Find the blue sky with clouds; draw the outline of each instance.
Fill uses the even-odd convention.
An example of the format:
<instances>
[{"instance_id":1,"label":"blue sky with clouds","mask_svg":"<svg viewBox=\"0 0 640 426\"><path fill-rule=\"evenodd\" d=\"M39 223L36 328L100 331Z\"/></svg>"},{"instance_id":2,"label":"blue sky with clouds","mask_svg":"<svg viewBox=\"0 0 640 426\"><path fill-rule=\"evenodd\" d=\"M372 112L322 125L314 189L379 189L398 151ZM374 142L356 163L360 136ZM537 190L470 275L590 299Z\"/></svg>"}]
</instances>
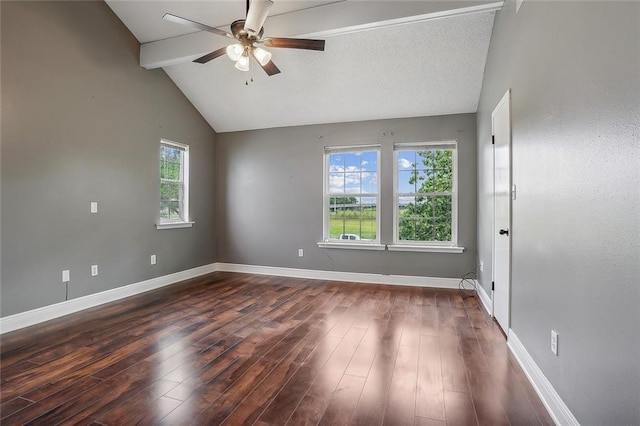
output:
<instances>
[{"instance_id":1,"label":"blue sky with clouds","mask_svg":"<svg viewBox=\"0 0 640 426\"><path fill-rule=\"evenodd\" d=\"M334 153L329 155L329 190L330 194L340 195L345 194L377 194L378 188L377 182L378 174L378 151L363 151L365 152L343 153Z\"/></svg>"},{"instance_id":2,"label":"blue sky with clouds","mask_svg":"<svg viewBox=\"0 0 640 426\"><path fill-rule=\"evenodd\" d=\"M360 195L377 194L378 190L377 180L378 176L378 152L373 150L360 152L345 152L329 154L329 194L334 195L351 195L356 196ZM424 164L420 159L417 150L397 150L397 172L398 194L412 194L417 193L421 185L428 177ZM415 198L410 196L401 196L399 200L401 206L414 202ZM358 204L375 204L375 198L370 197L358 198ZM415 171L419 174L417 182L409 183Z\"/></svg>"}]
</instances>

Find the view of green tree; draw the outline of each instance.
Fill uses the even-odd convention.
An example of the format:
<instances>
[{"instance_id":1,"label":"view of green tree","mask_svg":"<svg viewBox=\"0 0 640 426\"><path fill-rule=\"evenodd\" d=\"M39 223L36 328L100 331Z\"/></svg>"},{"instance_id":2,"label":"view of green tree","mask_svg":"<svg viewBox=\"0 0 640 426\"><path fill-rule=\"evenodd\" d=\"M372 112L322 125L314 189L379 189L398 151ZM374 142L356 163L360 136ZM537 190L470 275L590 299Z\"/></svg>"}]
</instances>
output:
<instances>
[{"instance_id":1,"label":"view of green tree","mask_svg":"<svg viewBox=\"0 0 640 426\"><path fill-rule=\"evenodd\" d=\"M404 197L399 206L399 240L426 241L451 241L452 237L451 221L452 217L452 195L448 194L453 190L453 151L442 149L416 151L416 162L412 163L409 183L415 186L417 191L414 197Z\"/></svg>"},{"instance_id":2,"label":"view of green tree","mask_svg":"<svg viewBox=\"0 0 640 426\"><path fill-rule=\"evenodd\" d=\"M176 220L181 218L182 183L180 182L181 176L182 151L178 149L164 145L161 147L160 160L160 176L161 180L160 189L160 215L162 219Z\"/></svg>"},{"instance_id":3,"label":"view of green tree","mask_svg":"<svg viewBox=\"0 0 640 426\"><path fill-rule=\"evenodd\" d=\"M161 150L161 158L160 156L161 164L161 179L171 180L178 181L180 178L181 158L182 154L181 150L163 146Z\"/></svg>"}]
</instances>

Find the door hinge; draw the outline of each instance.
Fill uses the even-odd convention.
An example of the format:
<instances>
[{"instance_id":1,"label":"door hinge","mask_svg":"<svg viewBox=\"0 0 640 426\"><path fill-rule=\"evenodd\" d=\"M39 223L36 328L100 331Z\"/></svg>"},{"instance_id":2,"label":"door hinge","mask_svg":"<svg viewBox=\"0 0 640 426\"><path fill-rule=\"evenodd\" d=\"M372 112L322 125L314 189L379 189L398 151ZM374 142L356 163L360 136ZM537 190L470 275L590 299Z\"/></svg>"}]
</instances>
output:
<instances>
[{"instance_id":1,"label":"door hinge","mask_svg":"<svg viewBox=\"0 0 640 426\"><path fill-rule=\"evenodd\" d=\"M495 135L492 135L492 144L495 144Z\"/></svg>"},{"instance_id":2,"label":"door hinge","mask_svg":"<svg viewBox=\"0 0 640 426\"><path fill-rule=\"evenodd\" d=\"M492 281L492 286L491 290L494 291L495 287L495 283L496 282Z\"/></svg>"}]
</instances>

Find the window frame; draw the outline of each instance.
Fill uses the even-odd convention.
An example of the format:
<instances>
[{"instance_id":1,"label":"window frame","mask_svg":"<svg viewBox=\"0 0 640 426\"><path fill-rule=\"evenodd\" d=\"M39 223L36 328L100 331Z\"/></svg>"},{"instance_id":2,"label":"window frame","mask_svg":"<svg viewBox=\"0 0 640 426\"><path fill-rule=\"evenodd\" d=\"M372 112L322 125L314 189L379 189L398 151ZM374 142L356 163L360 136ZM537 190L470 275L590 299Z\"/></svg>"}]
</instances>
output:
<instances>
[{"instance_id":1,"label":"window frame","mask_svg":"<svg viewBox=\"0 0 640 426\"><path fill-rule=\"evenodd\" d=\"M396 251L404 251L447 252L461 253L464 249L458 246L458 147L457 140L438 141L397 143L393 144L393 244L388 246L389 250ZM405 150L430 150L437 149L437 147L452 150L452 169L453 178L451 194L452 200L451 225L451 241L431 241L399 240L399 198L403 196L417 196L416 193L399 193L398 183L398 152ZM436 193L419 193L425 195L449 195L448 192L438 192Z\"/></svg>"},{"instance_id":2,"label":"window frame","mask_svg":"<svg viewBox=\"0 0 640 426\"><path fill-rule=\"evenodd\" d=\"M323 238L321 242L317 242L319 247L328 248L343 248L373 250L385 250L385 245L380 244L381 216L380 202L381 198L381 144L358 144L360 145L338 146L325 146L323 152ZM330 199L337 196L334 194L330 194L330 183L329 158L331 154L342 153L361 153L375 150L377 163L376 167L377 191L375 194L362 193L352 194L344 194L345 196L350 195L361 197L376 198L376 240L352 240L330 239Z\"/></svg>"},{"instance_id":3,"label":"window frame","mask_svg":"<svg viewBox=\"0 0 640 426\"><path fill-rule=\"evenodd\" d=\"M160 216L160 206L162 202L161 187L162 183L177 183L173 180L163 179L159 173L158 188L159 192L158 213L158 221L156 225L157 229L166 229L190 227L195 223L190 221L189 200L189 178L190 172L189 149L189 145L162 138L160 142L160 147L158 156L159 162L159 172L162 166L162 151L164 146L177 149L181 152L181 157L180 178L177 182L179 183L182 194L180 202L180 219L165 219Z\"/></svg>"}]
</instances>

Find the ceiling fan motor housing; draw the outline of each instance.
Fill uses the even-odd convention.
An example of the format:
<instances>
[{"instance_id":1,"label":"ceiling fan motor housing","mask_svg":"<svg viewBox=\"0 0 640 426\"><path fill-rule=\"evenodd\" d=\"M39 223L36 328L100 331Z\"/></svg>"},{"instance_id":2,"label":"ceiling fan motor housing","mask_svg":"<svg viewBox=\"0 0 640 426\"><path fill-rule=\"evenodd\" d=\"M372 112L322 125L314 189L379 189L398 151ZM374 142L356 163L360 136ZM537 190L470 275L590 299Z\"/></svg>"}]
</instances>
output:
<instances>
[{"instance_id":1,"label":"ceiling fan motor housing","mask_svg":"<svg viewBox=\"0 0 640 426\"><path fill-rule=\"evenodd\" d=\"M264 32L264 28L261 28L259 32L255 35L249 33L245 28L245 20L236 20L231 24L230 28L232 33L234 37L241 41L245 39L251 42L256 42L254 41L260 40Z\"/></svg>"}]
</instances>

